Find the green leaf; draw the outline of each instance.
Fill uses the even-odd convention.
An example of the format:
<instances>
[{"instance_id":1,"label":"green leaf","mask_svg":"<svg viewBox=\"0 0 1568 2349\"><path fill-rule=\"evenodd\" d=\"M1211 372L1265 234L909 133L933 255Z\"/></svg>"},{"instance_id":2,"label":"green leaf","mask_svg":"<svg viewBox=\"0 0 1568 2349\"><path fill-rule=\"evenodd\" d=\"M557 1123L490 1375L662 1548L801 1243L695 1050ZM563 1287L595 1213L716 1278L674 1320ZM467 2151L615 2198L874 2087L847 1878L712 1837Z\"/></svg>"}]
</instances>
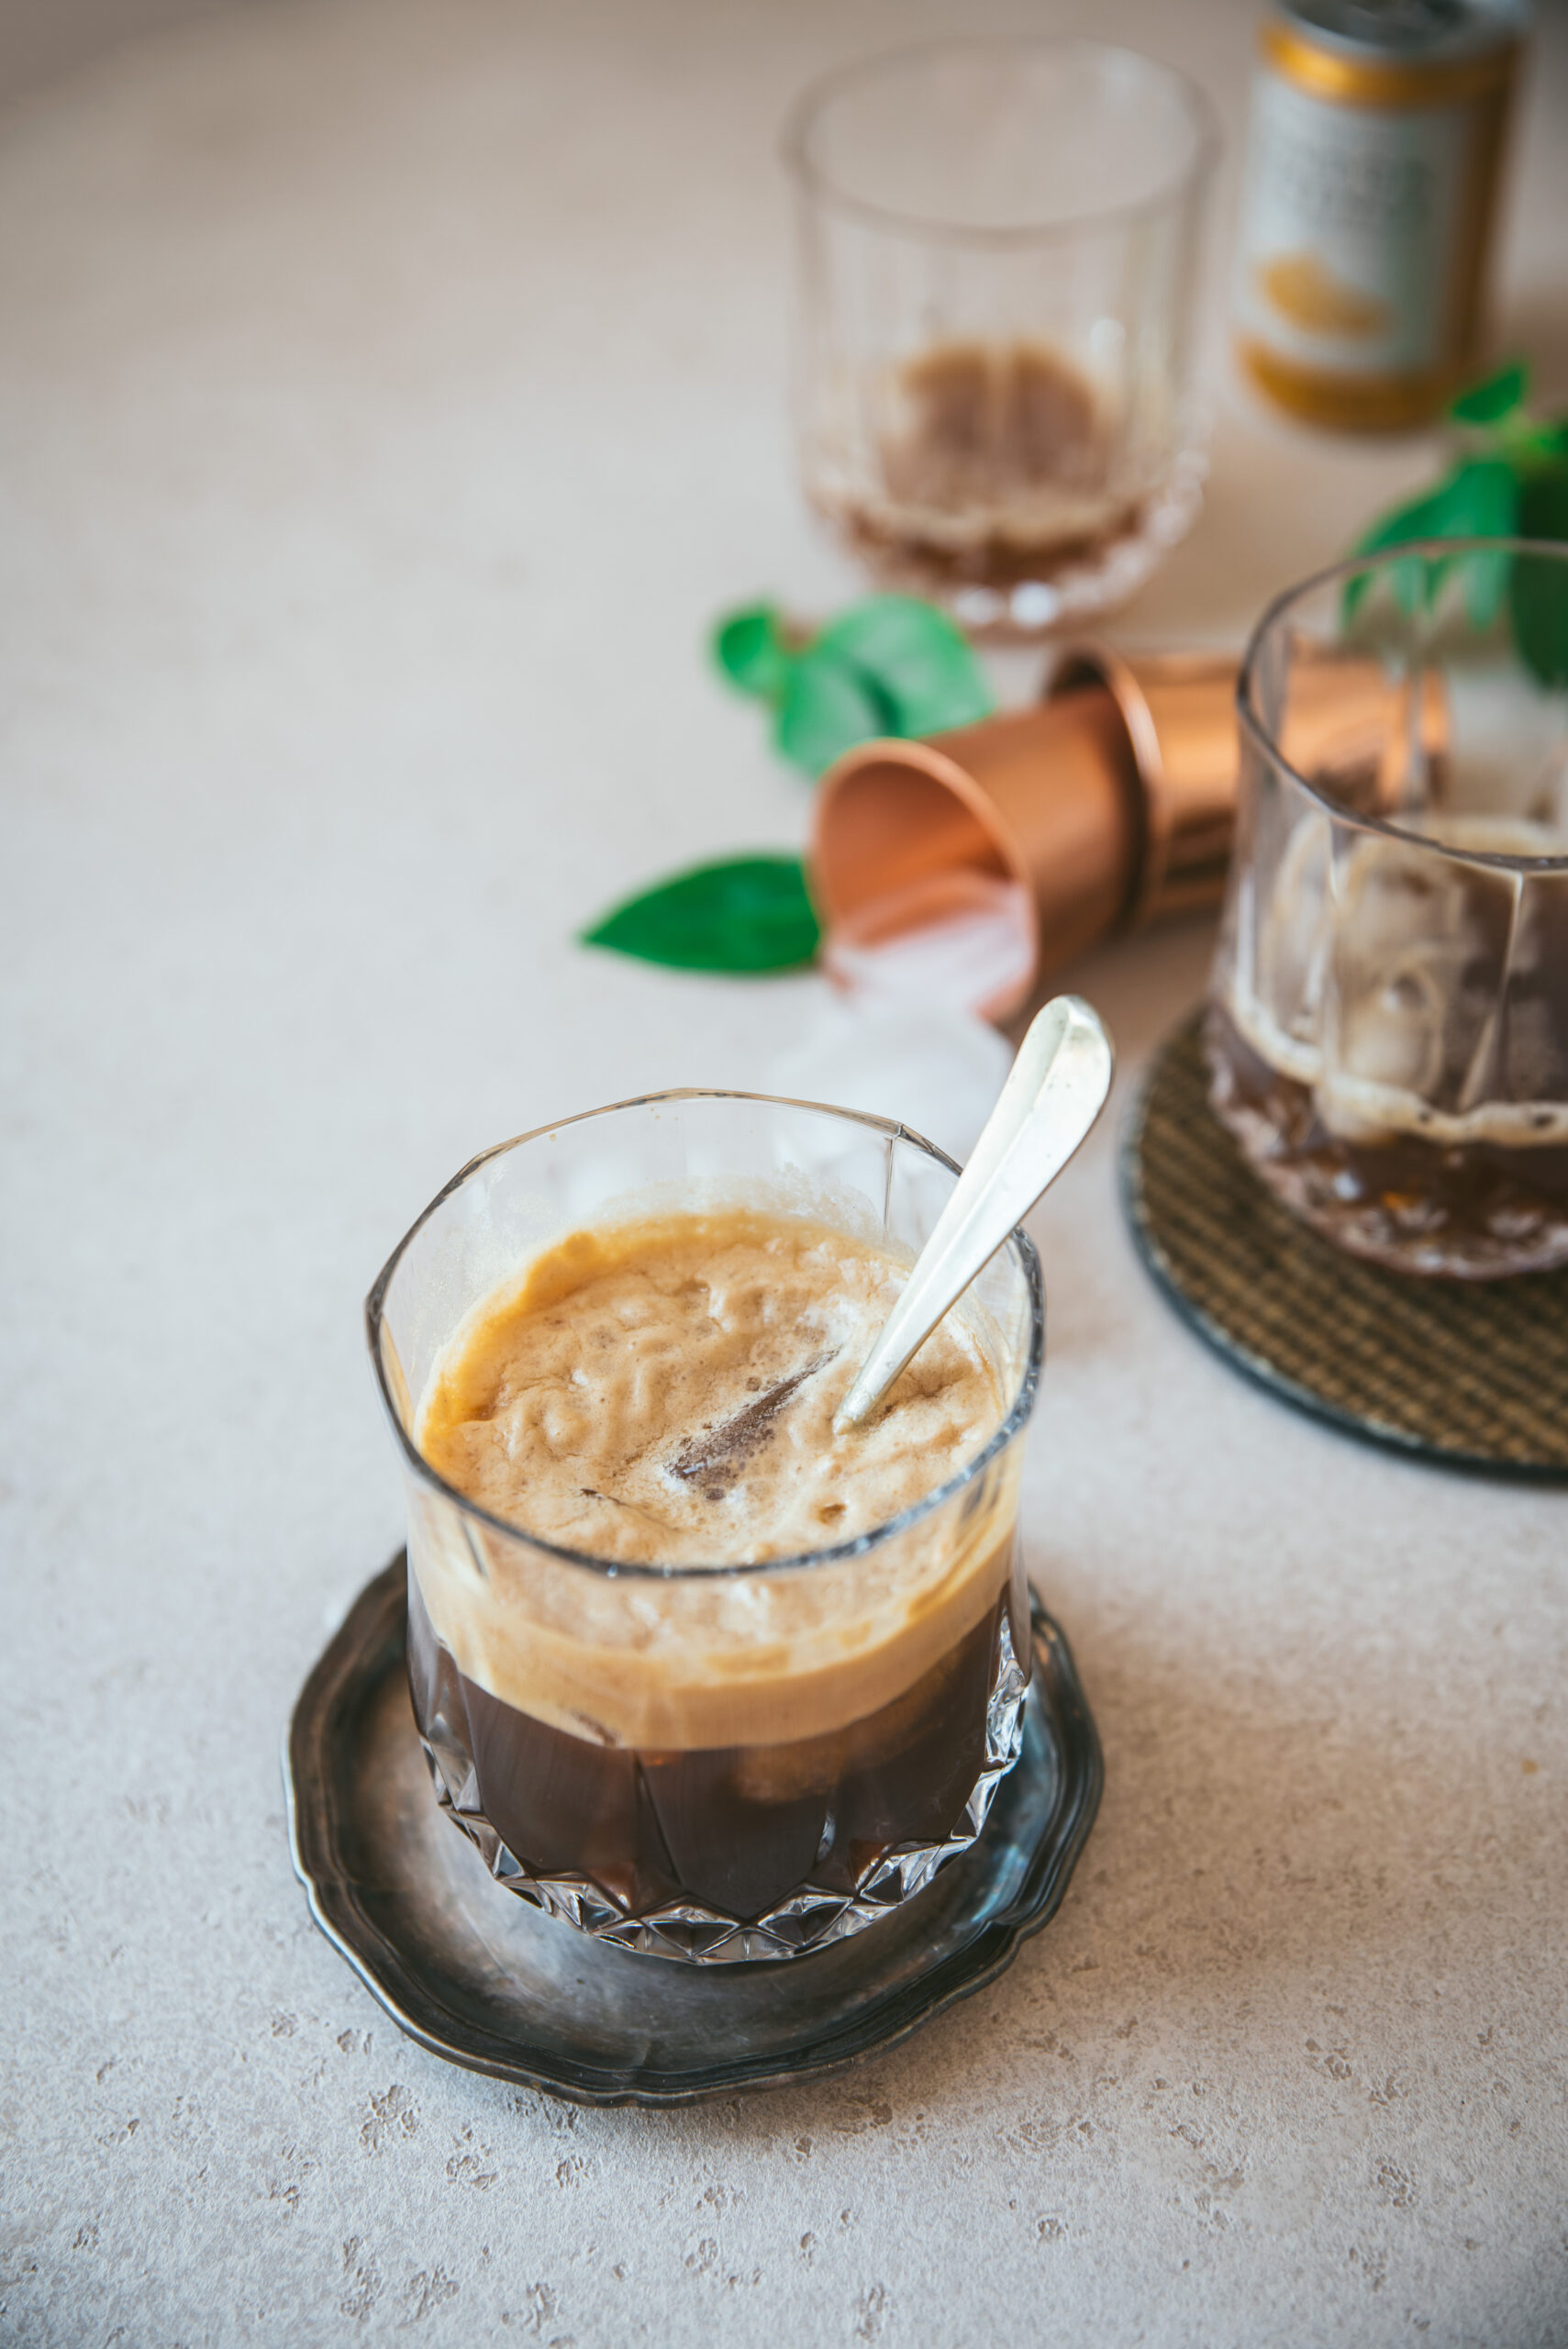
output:
<instances>
[{"instance_id":1,"label":"green leaf","mask_svg":"<svg viewBox=\"0 0 1568 2349\"><path fill-rule=\"evenodd\" d=\"M1362 537L1354 551L1367 555L1423 538L1462 538L1511 535L1517 526L1519 489L1513 469L1501 458L1475 458L1459 464L1433 491L1383 516ZM1402 608L1410 613L1434 602L1454 558L1417 559L1392 567L1392 589ZM1506 584L1507 557L1464 557L1467 596L1473 619L1485 626L1499 607ZM1349 623L1376 576L1368 571L1347 581L1342 600L1343 618Z\"/></svg>"},{"instance_id":2,"label":"green leaf","mask_svg":"<svg viewBox=\"0 0 1568 2349\"><path fill-rule=\"evenodd\" d=\"M1532 562L1527 556L1515 563L1510 593L1510 614L1519 655L1542 685L1550 688L1568 685L1568 579L1561 564Z\"/></svg>"},{"instance_id":3,"label":"green leaf","mask_svg":"<svg viewBox=\"0 0 1568 2349\"><path fill-rule=\"evenodd\" d=\"M1462 468L1450 485L1445 535L1483 537L1512 535L1518 520L1518 485L1511 467L1501 458L1478 459Z\"/></svg>"},{"instance_id":4,"label":"green leaf","mask_svg":"<svg viewBox=\"0 0 1568 2349\"><path fill-rule=\"evenodd\" d=\"M1529 385L1529 367L1524 362L1509 364L1458 395L1450 405L1449 415L1454 421L1480 425L1495 424L1522 406Z\"/></svg>"},{"instance_id":5,"label":"green leaf","mask_svg":"<svg viewBox=\"0 0 1568 2349\"><path fill-rule=\"evenodd\" d=\"M1396 507L1380 518L1359 539L1352 552L1358 555L1371 555L1416 539L1439 534L1439 528L1432 517L1440 511L1440 490ZM1345 584L1341 599L1343 621L1348 625L1379 574L1370 570L1352 576ZM1395 589L1402 607L1408 608L1402 588L1403 565L1395 574Z\"/></svg>"},{"instance_id":6,"label":"green leaf","mask_svg":"<svg viewBox=\"0 0 1568 2349\"><path fill-rule=\"evenodd\" d=\"M820 932L799 858L758 854L702 865L673 875L648 891L623 901L581 935L583 941L669 967L712 972L758 973L798 967L814 958Z\"/></svg>"},{"instance_id":7,"label":"green leaf","mask_svg":"<svg viewBox=\"0 0 1568 2349\"><path fill-rule=\"evenodd\" d=\"M1533 560L1523 554L1514 563L1510 590L1510 611L1516 643L1522 659L1542 685L1551 687L1568 683L1568 561ZM1568 470L1537 473L1521 484L1519 531L1526 538L1568 542Z\"/></svg>"},{"instance_id":8,"label":"green leaf","mask_svg":"<svg viewBox=\"0 0 1568 2349\"><path fill-rule=\"evenodd\" d=\"M985 674L962 631L936 607L912 596L886 595L868 598L851 607L822 632L814 649L838 656L870 680L884 699L891 721L879 729L911 738L968 725L990 715L995 704Z\"/></svg>"},{"instance_id":9,"label":"green leaf","mask_svg":"<svg viewBox=\"0 0 1568 2349\"><path fill-rule=\"evenodd\" d=\"M1511 467L1500 458L1479 460L1465 467L1451 487L1451 512L1446 529L1453 536L1502 537L1512 535L1517 527L1519 498L1518 482ZM1506 551L1496 550L1456 557L1470 619L1478 629L1489 626L1501 609L1507 593L1511 559ZM1429 592L1434 599L1444 571L1436 564Z\"/></svg>"},{"instance_id":10,"label":"green leaf","mask_svg":"<svg viewBox=\"0 0 1568 2349\"><path fill-rule=\"evenodd\" d=\"M795 657L785 636L778 611L768 604L731 613L716 625L712 640L713 655L723 673L740 691L776 704L783 696Z\"/></svg>"},{"instance_id":11,"label":"green leaf","mask_svg":"<svg viewBox=\"0 0 1568 2349\"><path fill-rule=\"evenodd\" d=\"M1508 419L1494 439L1497 452L1504 455L1518 474L1523 475L1544 467L1548 469L1568 458L1568 417L1535 421L1521 414Z\"/></svg>"},{"instance_id":12,"label":"green leaf","mask_svg":"<svg viewBox=\"0 0 1568 2349\"><path fill-rule=\"evenodd\" d=\"M1383 516L1358 541L1356 552L1370 553L1423 537L1459 537L1511 533L1517 514L1517 485L1511 467L1498 457L1466 459L1429 493Z\"/></svg>"},{"instance_id":13,"label":"green leaf","mask_svg":"<svg viewBox=\"0 0 1568 2349\"><path fill-rule=\"evenodd\" d=\"M989 715L995 704L984 673L963 634L941 611L916 597L888 595L867 598L844 612L805 648L774 606L763 604L732 612L716 625L712 651L721 671L739 689L772 703L777 712L775 738L783 755L815 777L848 748L876 735L915 736L965 725Z\"/></svg>"},{"instance_id":14,"label":"green leaf","mask_svg":"<svg viewBox=\"0 0 1568 2349\"><path fill-rule=\"evenodd\" d=\"M1470 620L1478 630L1487 629L1501 611L1507 597L1513 558L1506 550L1491 550L1458 557L1458 566Z\"/></svg>"},{"instance_id":15,"label":"green leaf","mask_svg":"<svg viewBox=\"0 0 1568 2349\"><path fill-rule=\"evenodd\" d=\"M1535 419L1525 409L1529 369L1518 362L1462 392L1449 409L1453 422L1480 429L1471 447L1485 451L1457 464L1433 490L1382 516L1360 540L1357 553L1374 553L1422 537L1464 539L1515 536L1568 543L1568 416ZM1438 557L1415 557L1388 565L1390 589L1404 610L1412 613L1434 604L1449 573L1457 572L1473 624L1488 628L1507 604L1519 655L1543 685L1568 685L1568 567L1496 550L1467 551L1462 547ZM1373 573L1364 572L1348 581L1341 598L1342 621L1347 627L1373 584Z\"/></svg>"},{"instance_id":16,"label":"green leaf","mask_svg":"<svg viewBox=\"0 0 1568 2349\"><path fill-rule=\"evenodd\" d=\"M821 774L844 751L873 737L901 731L895 712L873 678L841 658L821 638L794 662L778 714L775 740L784 756L813 776Z\"/></svg>"},{"instance_id":17,"label":"green leaf","mask_svg":"<svg viewBox=\"0 0 1568 2349\"><path fill-rule=\"evenodd\" d=\"M1562 541L1568 540L1568 465L1532 473L1520 484L1518 534L1526 539Z\"/></svg>"}]
</instances>

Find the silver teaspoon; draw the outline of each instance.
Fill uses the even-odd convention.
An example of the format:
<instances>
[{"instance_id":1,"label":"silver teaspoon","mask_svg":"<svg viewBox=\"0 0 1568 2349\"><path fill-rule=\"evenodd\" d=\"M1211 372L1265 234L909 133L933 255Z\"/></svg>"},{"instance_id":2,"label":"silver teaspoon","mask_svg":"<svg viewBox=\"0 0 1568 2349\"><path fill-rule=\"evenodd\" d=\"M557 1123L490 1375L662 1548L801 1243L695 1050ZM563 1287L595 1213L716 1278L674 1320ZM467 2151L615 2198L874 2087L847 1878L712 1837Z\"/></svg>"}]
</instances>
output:
<instances>
[{"instance_id":1,"label":"silver teaspoon","mask_svg":"<svg viewBox=\"0 0 1568 2349\"><path fill-rule=\"evenodd\" d=\"M834 1432L841 1434L867 1420L932 1330L1059 1174L1089 1133L1108 1094L1115 1065L1112 1042L1096 1012L1083 999L1064 995L1049 1002L1030 1025L999 1099L884 1325L834 1416Z\"/></svg>"}]
</instances>

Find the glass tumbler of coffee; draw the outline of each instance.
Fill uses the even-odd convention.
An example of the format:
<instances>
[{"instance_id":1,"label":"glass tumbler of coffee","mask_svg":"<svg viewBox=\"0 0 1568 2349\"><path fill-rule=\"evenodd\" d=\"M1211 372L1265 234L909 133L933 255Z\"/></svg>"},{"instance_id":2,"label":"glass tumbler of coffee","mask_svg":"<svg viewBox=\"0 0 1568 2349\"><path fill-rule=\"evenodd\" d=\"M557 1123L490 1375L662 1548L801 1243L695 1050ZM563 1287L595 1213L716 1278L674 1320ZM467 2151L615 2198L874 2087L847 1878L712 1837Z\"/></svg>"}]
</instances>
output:
<instances>
[{"instance_id":1,"label":"glass tumbler of coffee","mask_svg":"<svg viewBox=\"0 0 1568 2349\"><path fill-rule=\"evenodd\" d=\"M1403 1272L1485 1280L1568 1263L1568 546L1485 540L1424 543L1346 564L1282 596L1262 618L1238 683L1241 775L1238 834L1207 1030L1214 1104L1267 1186L1298 1216L1340 1247Z\"/></svg>"},{"instance_id":2,"label":"glass tumbler of coffee","mask_svg":"<svg viewBox=\"0 0 1568 2349\"><path fill-rule=\"evenodd\" d=\"M795 399L800 461L808 498L881 577L944 602L965 627L1024 636L1106 609L1133 593L1190 525L1201 503L1203 431L1191 382L1194 295L1203 205L1218 143L1208 101L1180 74L1134 52L1082 39L950 39L874 58L832 74L804 94L784 133L796 225Z\"/></svg>"},{"instance_id":3,"label":"glass tumbler of coffee","mask_svg":"<svg viewBox=\"0 0 1568 2349\"><path fill-rule=\"evenodd\" d=\"M1020 1746L1031 1649L1017 1520L1021 1448L1044 1353L1039 1260L1017 1231L909 1367L905 1434L890 1400L884 1430L834 1438L830 1413L957 1179L951 1162L906 1130L873 1118L760 1097L682 1091L567 1119L485 1152L450 1183L399 1244L367 1300L370 1351L402 1459L408 1511L408 1676L438 1799L506 1886L584 1933L632 1951L698 1962L791 1958L856 1932L907 1901L974 1838Z\"/></svg>"}]
</instances>

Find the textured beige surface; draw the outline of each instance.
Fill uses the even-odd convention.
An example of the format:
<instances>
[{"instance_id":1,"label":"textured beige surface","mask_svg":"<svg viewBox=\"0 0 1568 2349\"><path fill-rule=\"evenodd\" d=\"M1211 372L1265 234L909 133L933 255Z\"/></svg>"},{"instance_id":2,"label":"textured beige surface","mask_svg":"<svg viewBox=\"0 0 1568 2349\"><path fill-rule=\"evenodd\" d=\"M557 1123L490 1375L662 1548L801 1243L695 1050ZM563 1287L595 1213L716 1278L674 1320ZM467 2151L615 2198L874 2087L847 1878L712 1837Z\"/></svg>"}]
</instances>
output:
<instances>
[{"instance_id":1,"label":"textured beige surface","mask_svg":"<svg viewBox=\"0 0 1568 2349\"><path fill-rule=\"evenodd\" d=\"M743 1081L802 1021L815 988L662 977L569 945L576 917L681 856L800 836L802 796L695 655L715 606L768 585L809 609L848 584L798 513L782 432L782 209L769 146L783 97L811 69L948 12L875 0L761 6L295 4L208 22L121 53L16 111L0 136L0 467L4 468L6 1339L3 2227L0 2338L29 2343L763 2343L1551 2344L1568 2338L1564 1499L1406 1466L1297 1419L1231 1375L1177 1325L1135 1264L1114 1204L1108 1126L1036 1219L1051 1294L1051 1355L1026 1490L1033 1572L1074 1640L1107 1750L1106 1805L1063 1912L997 1987L849 2082L681 2115L580 2114L446 2068L400 2040L307 1920L283 1845L277 1739L326 1618L397 1543L397 1491L358 1335L361 1289L412 1210L478 1145L552 1115L662 1082ZM1123 625L1126 640L1230 640L1281 581L1334 552L1369 506L1427 466L1421 443L1347 450L1280 427L1225 393L1209 515ZM1526 140L1509 279L1514 318L1562 349L1567 174L1559 16ZM1073 975L1116 1027L1127 1073L1200 986L1208 941L1193 930L1106 953ZM1188 56L1236 119L1247 8L1124 1L1059 15ZM1040 9L975 1L970 20L1040 22Z\"/></svg>"}]
</instances>

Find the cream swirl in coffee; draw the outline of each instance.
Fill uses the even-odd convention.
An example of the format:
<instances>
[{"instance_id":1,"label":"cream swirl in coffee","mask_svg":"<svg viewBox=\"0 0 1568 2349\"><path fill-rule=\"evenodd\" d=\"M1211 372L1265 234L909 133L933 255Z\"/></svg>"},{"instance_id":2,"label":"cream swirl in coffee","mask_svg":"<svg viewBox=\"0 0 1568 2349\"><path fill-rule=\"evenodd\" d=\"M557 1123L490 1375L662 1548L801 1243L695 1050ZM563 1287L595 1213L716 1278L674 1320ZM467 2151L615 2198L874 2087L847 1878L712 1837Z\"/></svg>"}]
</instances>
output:
<instances>
[{"instance_id":1,"label":"cream swirl in coffee","mask_svg":"<svg viewBox=\"0 0 1568 2349\"><path fill-rule=\"evenodd\" d=\"M437 1364L419 1413L419 1449L447 1481L491 1513L550 1542L612 1560L676 1564L754 1563L824 1549L886 1523L958 1471L984 1447L1003 1415L996 1380L974 1330L953 1316L926 1342L869 1427L836 1438L832 1415L897 1296L906 1267L824 1225L732 1209L717 1215L687 1214L571 1235L471 1314Z\"/></svg>"},{"instance_id":2,"label":"cream swirl in coffee","mask_svg":"<svg viewBox=\"0 0 1568 2349\"><path fill-rule=\"evenodd\" d=\"M961 1826L994 1742L1016 1719L1029 1648L1016 1531L1017 1452L1000 1457L941 1505L917 1508L983 1454L1005 1415L1003 1379L984 1322L955 1313L922 1348L872 1424L838 1439L831 1416L903 1285L906 1264L828 1223L743 1205L607 1224L561 1238L471 1310L433 1364L415 1424L419 1449L444 1481L487 1515L462 1518L432 1491L417 1495L410 1523L410 1678L427 1744L455 1809L498 1837L529 1876L593 1883L620 1916L694 1903L724 1918L753 1919L783 1903L842 1900L897 1853L939 1852Z\"/></svg>"}]
</instances>

